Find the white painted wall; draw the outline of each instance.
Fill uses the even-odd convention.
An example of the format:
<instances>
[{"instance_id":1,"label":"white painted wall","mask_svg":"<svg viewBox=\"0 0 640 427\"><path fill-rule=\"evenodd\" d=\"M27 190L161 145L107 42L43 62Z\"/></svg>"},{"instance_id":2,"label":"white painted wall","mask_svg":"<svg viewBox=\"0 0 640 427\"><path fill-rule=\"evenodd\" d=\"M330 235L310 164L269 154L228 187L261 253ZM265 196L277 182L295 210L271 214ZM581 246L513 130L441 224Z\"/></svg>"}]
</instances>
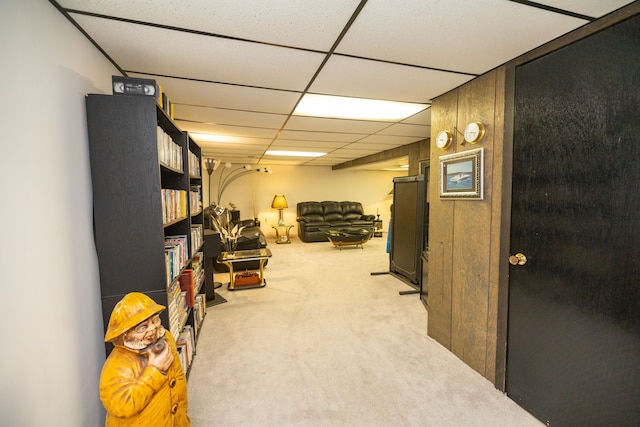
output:
<instances>
[{"instance_id":1,"label":"white painted wall","mask_svg":"<svg viewBox=\"0 0 640 427\"><path fill-rule=\"evenodd\" d=\"M285 195L289 207L284 210L285 222L296 225L291 231L291 236L297 236L296 207L297 202L330 200L337 201L357 201L362 203L366 214L379 214L384 223L385 232L389 221L392 196L388 194L393 188L393 176L406 176L406 173L398 172L365 171L351 170L333 170L329 167L265 165L259 167L269 167L273 174L255 173L243 176L232 182L224 192L220 204L227 207L230 201L240 210L242 219L253 218L253 199L256 194L258 215L263 232L268 236L275 237L274 230L270 227L278 222L278 211L271 206L274 195L280 193ZM215 199L219 178L222 171L220 167L211 176L211 185L213 189L211 198ZM208 200L208 180L205 167L204 188L204 201Z\"/></svg>"},{"instance_id":2,"label":"white painted wall","mask_svg":"<svg viewBox=\"0 0 640 427\"><path fill-rule=\"evenodd\" d=\"M98 269L92 231L92 200L84 99L86 93L110 93L111 76L118 72L89 42L86 38L49 3L41 0L1 0L0 5L0 130L0 180L2 191L0 215L3 243L0 247L0 281L3 301L0 318L4 333L0 361L0 425L15 427L87 427L104 425L104 412L98 394L98 380L104 357ZM374 214L378 208L387 228L392 178L399 174L389 172L333 171L329 168L273 166L274 173L239 178L224 194L223 203L235 202L245 218L253 217L252 190L258 194L259 217L266 233L274 234L270 226L277 221L277 211L269 207L275 193L285 193L289 204L285 217L288 222L295 223L295 206L298 201L319 200L352 200L362 202L367 213Z\"/></svg>"},{"instance_id":3,"label":"white painted wall","mask_svg":"<svg viewBox=\"0 0 640 427\"><path fill-rule=\"evenodd\" d=\"M0 356L0 425L13 427L60 426L99 426L104 424L104 411L98 397L98 380L104 357L97 260L92 236L92 202L84 101L84 94L91 92L110 92L110 75L118 73L74 26L48 2L40 0L1 0L0 7L0 159L2 245L0 245L0 280L2 291L2 308L0 314L3 335Z\"/></svg>"}]
</instances>

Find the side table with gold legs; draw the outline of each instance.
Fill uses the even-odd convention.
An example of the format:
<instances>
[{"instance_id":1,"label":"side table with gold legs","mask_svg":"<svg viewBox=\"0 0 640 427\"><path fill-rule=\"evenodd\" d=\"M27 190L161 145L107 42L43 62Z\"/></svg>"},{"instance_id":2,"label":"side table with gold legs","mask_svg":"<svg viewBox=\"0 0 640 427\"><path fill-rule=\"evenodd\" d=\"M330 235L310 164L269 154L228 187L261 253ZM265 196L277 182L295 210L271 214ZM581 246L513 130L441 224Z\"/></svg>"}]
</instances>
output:
<instances>
[{"instance_id":1,"label":"side table with gold legs","mask_svg":"<svg viewBox=\"0 0 640 427\"><path fill-rule=\"evenodd\" d=\"M264 278L264 265L268 258L272 256L271 251L267 248L259 248L261 249L243 250L237 250L233 252L222 252L218 258L218 262L226 265L229 269L230 281L228 285L228 289L231 290L255 288L263 287L267 284ZM235 262L252 261L255 260L259 260L259 283L248 285L240 285L235 283L234 270L233 265Z\"/></svg>"},{"instance_id":2,"label":"side table with gold legs","mask_svg":"<svg viewBox=\"0 0 640 427\"><path fill-rule=\"evenodd\" d=\"M276 244L284 244L291 243L289 235L289 230L295 225L289 224L285 224L283 225L273 225L272 228L274 228L276 233Z\"/></svg>"}]
</instances>

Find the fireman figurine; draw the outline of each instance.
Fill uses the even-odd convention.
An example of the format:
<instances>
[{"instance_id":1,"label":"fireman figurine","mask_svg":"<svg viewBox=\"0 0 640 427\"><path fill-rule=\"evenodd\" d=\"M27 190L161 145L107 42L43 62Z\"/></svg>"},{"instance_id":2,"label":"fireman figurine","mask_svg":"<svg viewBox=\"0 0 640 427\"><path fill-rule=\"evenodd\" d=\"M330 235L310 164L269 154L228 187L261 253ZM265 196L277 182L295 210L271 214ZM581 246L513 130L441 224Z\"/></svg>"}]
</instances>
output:
<instances>
[{"instance_id":1,"label":"fireman figurine","mask_svg":"<svg viewBox=\"0 0 640 427\"><path fill-rule=\"evenodd\" d=\"M124 426L149 427L190 427L190 421L187 411L187 395L186 378L180 362L174 339L162 326L159 314L165 307L156 303L145 294L134 292L128 294L118 302L112 312L105 336L105 342L112 342L115 347L106 360L102 370L100 381L100 399L107 410L105 427Z\"/></svg>"}]
</instances>

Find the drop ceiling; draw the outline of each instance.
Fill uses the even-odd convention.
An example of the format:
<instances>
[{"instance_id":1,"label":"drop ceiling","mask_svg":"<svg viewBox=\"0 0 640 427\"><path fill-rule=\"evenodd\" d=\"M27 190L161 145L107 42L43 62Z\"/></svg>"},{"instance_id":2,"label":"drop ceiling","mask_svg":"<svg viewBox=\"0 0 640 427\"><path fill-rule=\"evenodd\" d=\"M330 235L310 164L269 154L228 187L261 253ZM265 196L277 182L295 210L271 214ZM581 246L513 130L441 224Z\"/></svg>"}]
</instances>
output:
<instances>
[{"instance_id":1,"label":"drop ceiling","mask_svg":"<svg viewBox=\"0 0 640 427\"><path fill-rule=\"evenodd\" d=\"M298 101L307 93L421 103L429 106L432 99L524 53L632 2L623 0L550 0L537 2L500 0L73 0L49 0L95 43L125 76L156 79L175 106L175 120L180 128L194 134L202 133L222 135L230 142L206 142L194 137L203 150L203 156L236 163L332 166L430 138L430 108L401 121L369 121L293 116ZM265 154L269 149L328 153L320 157L276 157ZM388 162L375 167L390 167Z\"/></svg>"}]
</instances>

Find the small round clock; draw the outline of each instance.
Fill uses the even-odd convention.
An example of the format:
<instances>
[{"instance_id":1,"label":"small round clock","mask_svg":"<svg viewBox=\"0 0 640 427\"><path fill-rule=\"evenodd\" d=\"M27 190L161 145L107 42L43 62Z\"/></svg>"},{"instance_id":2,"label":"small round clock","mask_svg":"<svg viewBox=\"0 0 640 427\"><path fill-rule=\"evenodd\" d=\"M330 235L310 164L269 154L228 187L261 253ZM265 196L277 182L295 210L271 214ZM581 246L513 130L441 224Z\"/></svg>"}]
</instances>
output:
<instances>
[{"instance_id":1,"label":"small round clock","mask_svg":"<svg viewBox=\"0 0 640 427\"><path fill-rule=\"evenodd\" d=\"M474 122L468 124L465 129L464 134L464 139L468 142L474 144L480 141L483 137L485 133L485 129L483 124L479 122Z\"/></svg>"},{"instance_id":2,"label":"small round clock","mask_svg":"<svg viewBox=\"0 0 640 427\"><path fill-rule=\"evenodd\" d=\"M446 130L442 130L444 131L439 132L436 138L436 146L441 149L447 149L450 145L452 141L452 133Z\"/></svg>"}]
</instances>

